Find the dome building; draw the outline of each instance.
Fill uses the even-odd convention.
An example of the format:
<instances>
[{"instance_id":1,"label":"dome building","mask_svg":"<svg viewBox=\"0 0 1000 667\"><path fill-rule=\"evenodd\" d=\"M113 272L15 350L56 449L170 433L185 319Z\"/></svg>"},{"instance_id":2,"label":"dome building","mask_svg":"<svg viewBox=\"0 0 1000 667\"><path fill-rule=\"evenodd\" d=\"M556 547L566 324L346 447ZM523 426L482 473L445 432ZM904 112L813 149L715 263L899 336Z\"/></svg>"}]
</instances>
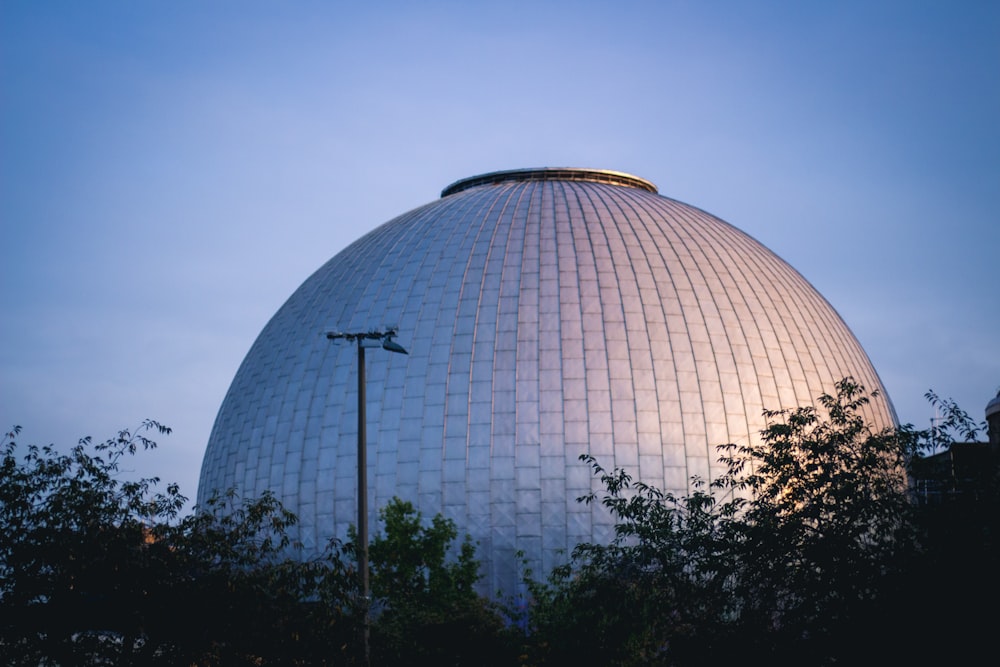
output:
<instances>
[{"instance_id":1,"label":"dome building","mask_svg":"<svg viewBox=\"0 0 1000 667\"><path fill-rule=\"evenodd\" d=\"M522 551L537 575L549 572L578 542L609 540L614 522L602 506L576 502L598 484L578 456L592 453L605 468L624 467L638 480L674 492L686 492L693 475L708 481L720 472L716 445L759 440L763 410L808 405L847 375L882 394L868 406L867 420L881 427L895 424L894 411L866 354L838 314L800 274L751 237L708 213L660 195L650 182L618 171L546 168L496 172L458 181L444 189L440 199L397 217L358 239L311 275L269 321L246 356L221 406L204 456L198 495L201 504L216 490L233 488L246 497L270 490L300 517L297 537L313 552L356 522L358 408L357 347L328 340L324 333L396 327L407 356L372 349L367 355L368 507L373 528L377 511L394 496L413 502L426 517L441 512L478 543L486 591L516 591L520 577L516 551Z\"/></svg>"}]
</instances>

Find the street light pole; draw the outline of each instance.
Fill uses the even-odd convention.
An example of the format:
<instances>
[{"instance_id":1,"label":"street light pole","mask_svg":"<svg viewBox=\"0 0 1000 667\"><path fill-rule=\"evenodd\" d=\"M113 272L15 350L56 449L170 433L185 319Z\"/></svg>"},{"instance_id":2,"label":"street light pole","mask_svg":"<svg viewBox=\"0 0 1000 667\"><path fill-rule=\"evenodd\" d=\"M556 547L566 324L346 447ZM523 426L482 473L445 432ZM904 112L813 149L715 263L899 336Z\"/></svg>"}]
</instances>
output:
<instances>
[{"instance_id":1,"label":"street light pole","mask_svg":"<svg viewBox=\"0 0 1000 667\"><path fill-rule=\"evenodd\" d=\"M367 502L367 454L366 421L366 372L365 349L360 338L357 341L358 376L357 476L358 544L358 556L359 572L364 611L363 631L364 635L364 665L369 664L369 616L370 596L368 550L369 544Z\"/></svg>"},{"instance_id":2,"label":"street light pole","mask_svg":"<svg viewBox=\"0 0 1000 667\"><path fill-rule=\"evenodd\" d=\"M357 343L358 373L357 482L358 493L357 498L358 520L357 528L359 580L362 598L362 664L366 666L370 664L370 603L368 549L369 545L367 499L366 386L366 364L365 355L366 341L379 341L383 349L396 353L409 354L404 348L392 339L398 334L395 327L389 329L346 333L335 331L327 332L326 337L330 340L345 340Z\"/></svg>"}]
</instances>

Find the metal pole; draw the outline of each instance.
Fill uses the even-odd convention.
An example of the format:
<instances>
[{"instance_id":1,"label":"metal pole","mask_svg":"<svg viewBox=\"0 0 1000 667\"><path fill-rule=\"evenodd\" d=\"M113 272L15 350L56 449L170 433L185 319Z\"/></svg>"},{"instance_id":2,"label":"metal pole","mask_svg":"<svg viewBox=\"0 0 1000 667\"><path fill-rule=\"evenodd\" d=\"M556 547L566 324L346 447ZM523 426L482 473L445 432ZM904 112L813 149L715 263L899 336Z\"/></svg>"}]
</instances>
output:
<instances>
[{"instance_id":1,"label":"metal pole","mask_svg":"<svg viewBox=\"0 0 1000 667\"><path fill-rule=\"evenodd\" d=\"M370 635L369 598L368 529L367 496L367 458L366 435L366 405L365 350L362 343L363 339L359 337L357 341L359 366L358 373L358 442L357 463L358 485L358 536L359 546L358 555L362 602L362 664L367 667L370 663L370 654L369 639Z\"/></svg>"},{"instance_id":2,"label":"metal pole","mask_svg":"<svg viewBox=\"0 0 1000 667\"><path fill-rule=\"evenodd\" d=\"M360 611L362 618L362 664L366 667L370 664L370 607L369 568L369 534L367 503L366 387L366 369L364 340L380 340L384 349L393 353L409 354L404 348L393 340L397 332L397 328L393 327L386 330L372 330L365 332L350 332L326 331L326 339L356 341L358 348L358 418L357 473L358 477L357 494L358 519L357 528L357 551L360 585Z\"/></svg>"}]
</instances>

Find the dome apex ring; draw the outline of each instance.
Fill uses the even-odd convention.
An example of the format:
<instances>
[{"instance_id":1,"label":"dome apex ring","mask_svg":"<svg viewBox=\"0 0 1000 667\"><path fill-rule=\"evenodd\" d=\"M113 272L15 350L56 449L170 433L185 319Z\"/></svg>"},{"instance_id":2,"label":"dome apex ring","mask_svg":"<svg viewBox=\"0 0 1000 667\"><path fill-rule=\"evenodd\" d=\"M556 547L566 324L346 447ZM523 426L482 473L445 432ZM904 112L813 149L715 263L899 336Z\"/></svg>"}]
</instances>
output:
<instances>
[{"instance_id":1,"label":"dome apex ring","mask_svg":"<svg viewBox=\"0 0 1000 667\"><path fill-rule=\"evenodd\" d=\"M458 180L442 190L441 198L478 186L498 184L502 182L552 180L596 182L641 189L658 194L658 188L651 182L624 172L578 168L561 168L548 167L542 168L508 170L492 172Z\"/></svg>"}]
</instances>

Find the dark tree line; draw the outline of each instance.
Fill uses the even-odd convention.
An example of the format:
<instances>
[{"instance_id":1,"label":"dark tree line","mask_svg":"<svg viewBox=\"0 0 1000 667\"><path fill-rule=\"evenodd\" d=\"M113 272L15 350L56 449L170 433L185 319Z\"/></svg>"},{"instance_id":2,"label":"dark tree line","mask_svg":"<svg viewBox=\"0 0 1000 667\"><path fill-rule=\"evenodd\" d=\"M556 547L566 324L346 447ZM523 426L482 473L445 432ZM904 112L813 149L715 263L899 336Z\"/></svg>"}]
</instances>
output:
<instances>
[{"instance_id":1,"label":"dark tree line","mask_svg":"<svg viewBox=\"0 0 1000 667\"><path fill-rule=\"evenodd\" d=\"M760 445L724 445L718 450L726 473L711 481L695 479L691 493L676 496L632 479L627 470L605 470L595 458L584 456L603 489L579 500L606 505L616 518L616 538L609 544L581 544L564 565L538 580L526 572L527 609L478 595L475 546L444 517L423 518L410 503L396 499L380 511L380 530L371 543L371 662L377 665L718 665L730 660L796 665L897 663L942 664L977 655L991 637L993 616L980 611L981 603L996 604L1000 512L996 460L977 493L932 507L914 504L906 471L925 449L939 450L955 438L974 439L978 426L951 403L930 395L947 416L930 432L905 427L875 431L858 415L871 396L848 378L812 407L770 412ZM179 515L186 500L175 485L119 479L123 459L156 444L146 434L169 434L167 427L150 420L101 444L83 440L67 454L50 447L18 448L19 428L7 434L0 448L0 663L14 665L358 665L365 605L360 599L353 534L314 559L303 559L287 536L296 519L270 494L253 500L221 495L188 516Z\"/></svg>"},{"instance_id":2,"label":"dark tree line","mask_svg":"<svg viewBox=\"0 0 1000 667\"><path fill-rule=\"evenodd\" d=\"M928 432L905 427L873 430L859 414L872 397L851 379L838 382L836 394L819 397L819 406L771 412L760 444L719 447L726 473L708 483L695 479L694 491L680 498L632 479L626 470L605 471L593 457L584 456L605 489L582 500L603 503L617 517L616 536L610 545L583 544L575 550L570 563L531 585L535 605L528 615L537 664L668 665L718 665L737 660L770 665L881 664L948 664L975 659L992 646L993 607L998 593L1000 507L995 457L980 493L929 508L915 505L906 470L928 448L940 450L956 437L974 440L980 427L952 403L929 394L947 416Z\"/></svg>"},{"instance_id":3,"label":"dark tree line","mask_svg":"<svg viewBox=\"0 0 1000 667\"><path fill-rule=\"evenodd\" d=\"M119 475L124 458L156 445L147 433L169 434L167 427L148 420L136 432L122 431L114 438L96 445L86 438L65 455L51 446L18 448L19 428L8 433L0 449L0 664L36 667L43 665L357 665L362 618L354 543L334 543L318 558L302 559L287 535L296 518L271 495L241 500L231 493L215 498L190 516L178 516L186 500L174 484L160 491L157 479L121 482ZM456 558L450 557L457 532L453 523L437 516L428 525L410 504L396 500L380 511L385 529L371 543L372 587L377 614L372 630L372 658L375 664L487 664L468 654L501 640L505 625L494 605L475 593L478 565L470 542L459 545Z\"/></svg>"}]
</instances>

